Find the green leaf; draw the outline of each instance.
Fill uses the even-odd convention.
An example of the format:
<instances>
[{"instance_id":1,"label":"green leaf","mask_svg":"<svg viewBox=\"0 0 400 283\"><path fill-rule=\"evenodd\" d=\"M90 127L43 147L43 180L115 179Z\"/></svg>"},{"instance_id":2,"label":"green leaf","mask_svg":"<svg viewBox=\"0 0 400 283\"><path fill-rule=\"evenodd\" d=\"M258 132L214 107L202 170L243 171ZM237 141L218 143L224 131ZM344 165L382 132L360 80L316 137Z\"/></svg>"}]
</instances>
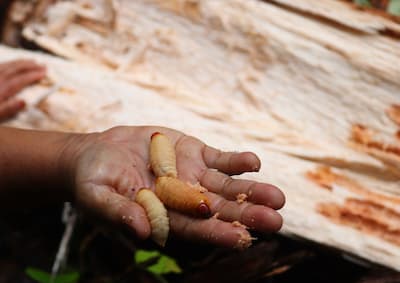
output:
<instances>
[{"instance_id":1,"label":"green leaf","mask_svg":"<svg viewBox=\"0 0 400 283\"><path fill-rule=\"evenodd\" d=\"M391 14L395 15L400 16L400 0L391 0L387 8L387 11Z\"/></svg>"},{"instance_id":2,"label":"green leaf","mask_svg":"<svg viewBox=\"0 0 400 283\"><path fill-rule=\"evenodd\" d=\"M372 7L372 6L369 0L354 0L354 4L355 3L358 5L368 7Z\"/></svg>"},{"instance_id":3,"label":"green leaf","mask_svg":"<svg viewBox=\"0 0 400 283\"><path fill-rule=\"evenodd\" d=\"M150 251L144 250L137 250L135 253L135 262L138 264L144 263L152 259L157 260L157 262L151 265L146 267L146 270L153 274L158 276L169 273L181 273L182 271L174 259L166 255L161 254L159 251L154 250Z\"/></svg>"},{"instance_id":4,"label":"green leaf","mask_svg":"<svg viewBox=\"0 0 400 283\"><path fill-rule=\"evenodd\" d=\"M76 283L79 279L80 275L79 272L71 272L60 274L55 277L53 281L51 279L51 274L47 272L43 271L39 269L28 267L25 271L26 274L32 279L40 283Z\"/></svg>"},{"instance_id":5,"label":"green leaf","mask_svg":"<svg viewBox=\"0 0 400 283\"><path fill-rule=\"evenodd\" d=\"M30 267L26 269L25 272L30 278L40 283L49 283L51 280L51 275L48 273L38 269L32 268L31 269Z\"/></svg>"},{"instance_id":6,"label":"green leaf","mask_svg":"<svg viewBox=\"0 0 400 283\"><path fill-rule=\"evenodd\" d=\"M142 250L137 250L135 253L134 258L135 256L135 263L137 263L137 264L145 262L149 260L160 256L161 255L160 252L156 251L157 250L152 251Z\"/></svg>"},{"instance_id":7,"label":"green leaf","mask_svg":"<svg viewBox=\"0 0 400 283\"><path fill-rule=\"evenodd\" d=\"M54 280L53 283L74 283L78 282L80 275L78 272L68 272L70 273L65 273L57 275Z\"/></svg>"},{"instance_id":8,"label":"green leaf","mask_svg":"<svg viewBox=\"0 0 400 283\"><path fill-rule=\"evenodd\" d=\"M156 263L146 269L154 274L160 275L170 273L181 273L182 271L181 269L174 259L168 256L164 255L162 255Z\"/></svg>"}]
</instances>

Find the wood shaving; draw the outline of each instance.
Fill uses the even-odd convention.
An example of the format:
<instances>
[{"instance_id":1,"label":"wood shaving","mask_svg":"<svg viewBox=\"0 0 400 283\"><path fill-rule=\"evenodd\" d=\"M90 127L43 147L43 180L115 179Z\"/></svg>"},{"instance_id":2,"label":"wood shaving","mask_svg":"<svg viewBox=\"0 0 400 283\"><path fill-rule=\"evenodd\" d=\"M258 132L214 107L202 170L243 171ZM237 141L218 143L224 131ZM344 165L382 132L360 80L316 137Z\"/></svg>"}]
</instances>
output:
<instances>
[{"instance_id":1,"label":"wood shaving","mask_svg":"<svg viewBox=\"0 0 400 283\"><path fill-rule=\"evenodd\" d=\"M236 197L236 201L239 205L240 204L246 201L248 197L248 195L244 193L239 193Z\"/></svg>"},{"instance_id":2,"label":"wood shaving","mask_svg":"<svg viewBox=\"0 0 400 283\"><path fill-rule=\"evenodd\" d=\"M248 248L251 246L253 238L247 233L242 231L240 231L239 234L239 239L236 245L235 244L235 248L240 249L238 250L243 250Z\"/></svg>"},{"instance_id":3,"label":"wood shaving","mask_svg":"<svg viewBox=\"0 0 400 283\"><path fill-rule=\"evenodd\" d=\"M189 186L197 190L201 193L209 192L208 191L205 187L201 186L199 182L195 183L197 184L192 184L188 183Z\"/></svg>"},{"instance_id":4,"label":"wood shaving","mask_svg":"<svg viewBox=\"0 0 400 283\"><path fill-rule=\"evenodd\" d=\"M220 213L218 212L217 212L210 218L217 219L218 219Z\"/></svg>"},{"instance_id":5,"label":"wood shaving","mask_svg":"<svg viewBox=\"0 0 400 283\"><path fill-rule=\"evenodd\" d=\"M234 227L240 227L245 229L249 228L247 226L243 224L238 221L233 221L232 224Z\"/></svg>"}]
</instances>

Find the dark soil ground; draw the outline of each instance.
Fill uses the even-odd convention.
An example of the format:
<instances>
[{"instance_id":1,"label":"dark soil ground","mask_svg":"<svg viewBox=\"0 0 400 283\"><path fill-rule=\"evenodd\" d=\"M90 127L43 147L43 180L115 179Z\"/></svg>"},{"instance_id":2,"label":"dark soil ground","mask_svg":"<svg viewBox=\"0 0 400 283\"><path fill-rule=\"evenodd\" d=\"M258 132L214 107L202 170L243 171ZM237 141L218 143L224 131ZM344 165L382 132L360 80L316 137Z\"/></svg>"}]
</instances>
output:
<instances>
[{"instance_id":1,"label":"dark soil ground","mask_svg":"<svg viewBox=\"0 0 400 283\"><path fill-rule=\"evenodd\" d=\"M286 238L278 234L265 236L257 235L258 239L251 248L243 252L233 251L183 241L179 239L170 239L166 248L159 251L174 258L183 271L181 274L168 274L163 277L169 282L211 283L216 282L253 282L258 283L265 282L284 283L299 282L336 282L379 283L400 282L400 273L371 265L359 264L348 260L340 253L303 241ZM139 242L130 234L119 229L93 223L80 216L71 243L67 269L79 270L81 282L160 282L156 277L134 262L134 252L139 249L153 250L159 248L150 241ZM0 220L0 283L17 282L25 283L35 282L24 273L27 267L39 268L50 272L64 228L61 219L62 206L42 208L38 210L2 213Z\"/></svg>"}]
</instances>

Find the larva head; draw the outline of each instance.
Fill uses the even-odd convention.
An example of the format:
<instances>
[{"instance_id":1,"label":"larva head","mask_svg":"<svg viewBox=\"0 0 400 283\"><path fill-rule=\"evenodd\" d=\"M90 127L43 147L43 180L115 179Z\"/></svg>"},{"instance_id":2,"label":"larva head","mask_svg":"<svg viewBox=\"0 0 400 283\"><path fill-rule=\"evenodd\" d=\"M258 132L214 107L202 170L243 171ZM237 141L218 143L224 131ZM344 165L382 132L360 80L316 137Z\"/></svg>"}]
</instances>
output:
<instances>
[{"instance_id":1,"label":"larva head","mask_svg":"<svg viewBox=\"0 0 400 283\"><path fill-rule=\"evenodd\" d=\"M155 132L151 135L151 139L152 139L156 136L162 134L159 132Z\"/></svg>"},{"instance_id":2,"label":"larva head","mask_svg":"<svg viewBox=\"0 0 400 283\"><path fill-rule=\"evenodd\" d=\"M211 215L211 211L209 206L206 202L202 201L198 206L197 208L197 212L199 216L204 217L209 217Z\"/></svg>"}]
</instances>

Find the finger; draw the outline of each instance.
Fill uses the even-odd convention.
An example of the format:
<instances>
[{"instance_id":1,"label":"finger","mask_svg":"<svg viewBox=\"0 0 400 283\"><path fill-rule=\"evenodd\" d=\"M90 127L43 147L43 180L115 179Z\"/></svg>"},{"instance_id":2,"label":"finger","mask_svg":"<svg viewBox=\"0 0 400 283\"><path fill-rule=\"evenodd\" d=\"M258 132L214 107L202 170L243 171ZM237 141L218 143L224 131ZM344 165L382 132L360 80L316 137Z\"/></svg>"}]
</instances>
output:
<instances>
[{"instance_id":1,"label":"finger","mask_svg":"<svg viewBox=\"0 0 400 283\"><path fill-rule=\"evenodd\" d=\"M274 209L278 209L282 208L285 202L285 197L281 190L272 185L248 180L242 180L234 179L223 173L211 170L207 170L202 176L200 180L201 185L213 192L224 197L225 199L232 200L237 200L241 193L247 199L244 199L253 203L267 206Z\"/></svg>"},{"instance_id":2,"label":"finger","mask_svg":"<svg viewBox=\"0 0 400 283\"><path fill-rule=\"evenodd\" d=\"M223 152L209 146L205 146L203 153L203 158L207 167L216 169L220 171L230 175L241 174L245 172L257 172L260 168L261 164L259 159L254 153L248 152L234 153L236 152Z\"/></svg>"},{"instance_id":3,"label":"finger","mask_svg":"<svg viewBox=\"0 0 400 283\"><path fill-rule=\"evenodd\" d=\"M132 231L135 233L138 238L144 239L150 236L151 229L149 221L143 208L138 204L117 193L112 192L111 189L105 186L99 186L91 185L86 188L78 195L79 199L78 201L83 207L108 220L114 223L121 224L128 227Z\"/></svg>"},{"instance_id":4,"label":"finger","mask_svg":"<svg viewBox=\"0 0 400 283\"><path fill-rule=\"evenodd\" d=\"M243 227L230 223L225 222L214 218L204 219L193 219L176 212L169 211L171 232L184 238L187 239L200 242L205 242L219 246L230 248L235 248L242 249L250 246L252 238L248 231Z\"/></svg>"},{"instance_id":5,"label":"finger","mask_svg":"<svg viewBox=\"0 0 400 283\"><path fill-rule=\"evenodd\" d=\"M25 108L25 102L19 99L8 99L0 104L0 122L4 121L13 117L20 111Z\"/></svg>"},{"instance_id":6,"label":"finger","mask_svg":"<svg viewBox=\"0 0 400 283\"><path fill-rule=\"evenodd\" d=\"M0 101L4 100L3 101L16 94L25 87L41 79L45 76L45 71L43 70L33 70L28 72L16 75L11 79L0 84Z\"/></svg>"},{"instance_id":7,"label":"finger","mask_svg":"<svg viewBox=\"0 0 400 283\"><path fill-rule=\"evenodd\" d=\"M3 80L5 80L21 72L32 70L44 70L45 68L44 66L40 65L38 65L35 61L31 60L13 60L15 61L11 61L4 63L0 64L0 77L5 79Z\"/></svg>"},{"instance_id":8,"label":"finger","mask_svg":"<svg viewBox=\"0 0 400 283\"><path fill-rule=\"evenodd\" d=\"M263 233L278 232L282 226L283 221L281 215L271 208L261 205L256 205L249 202L239 203L233 201L229 201L217 195L210 193L206 193L210 201L210 209L213 214L218 213L218 218L227 222L238 221L250 228Z\"/></svg>"}]
</instances>

